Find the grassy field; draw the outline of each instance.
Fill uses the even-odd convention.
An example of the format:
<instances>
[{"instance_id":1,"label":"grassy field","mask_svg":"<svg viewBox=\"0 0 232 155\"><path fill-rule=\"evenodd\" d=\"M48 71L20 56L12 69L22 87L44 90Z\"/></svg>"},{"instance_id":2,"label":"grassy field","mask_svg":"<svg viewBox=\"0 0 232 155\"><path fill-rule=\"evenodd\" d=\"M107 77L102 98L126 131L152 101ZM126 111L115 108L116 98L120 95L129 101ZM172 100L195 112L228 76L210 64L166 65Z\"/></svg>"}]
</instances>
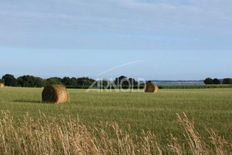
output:
<instances>
[{"instance_id":1,"label":"grassy field","mask_svg":"<svg viewBox=\"0 0 232 155\"><path fill-rule=\"evenodd\" d=\"M39 118L42 112L49 118L56 118L62 120L76 119L82 124L91 127L102 126L99 124L113 123L117 123L122 130L126 130L130 127L130 133L133 135L140 135L142 130L149 131L156 134L156 137L161 146L168 143L172 133L173 137L177 137L184 143L183 127L177 122L177 113L185 112L189 118L195 122L196 129L203 138L206 139L210 136L208 130L213 129L220 135L224 137L232 143L232 88L218 89L189 89L185 90L181 89L163 89L157 94L146 94L142 92L100 92L93 90L86 92L86 90L69 90L71 95L71 103L64 105L54 105L41 103L41 95L42 89L32 88L4 88L0 90L0 110L9 112L18 121L22 120L27 112L33 119Z\"/></svg>"}]
</instances>

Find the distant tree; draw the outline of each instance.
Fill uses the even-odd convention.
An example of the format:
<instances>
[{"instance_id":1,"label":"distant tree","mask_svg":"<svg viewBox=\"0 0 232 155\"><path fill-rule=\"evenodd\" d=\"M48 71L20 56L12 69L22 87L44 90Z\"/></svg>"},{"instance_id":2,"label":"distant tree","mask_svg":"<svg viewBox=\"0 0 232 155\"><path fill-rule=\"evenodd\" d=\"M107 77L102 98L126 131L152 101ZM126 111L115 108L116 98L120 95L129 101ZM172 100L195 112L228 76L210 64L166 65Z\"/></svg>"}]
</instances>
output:
<instances>
[{"instance_id":1,"label":"distant tree","mask_svg":"<svg viewBox=\"0 0 232 155\"><path fill-rule=\"evenodd\" d=\"M34 86L37 87L44 87L45 85L45 80L39 77L34 77L35 82L34 80Z\"/></svg>"},{"instance_id":2,"label":"distant tree","mask_svg":"<svg viewBox=\"0 0 232 155\"><path fill-rule=\"evenodd\" d=\"M5 85L8 86L17 86L17 79L13 76L15 75L7 74L3 76L2 79Z\"/></svg>"},{"instance_id":3,"label":"distant tree","mask_svg":"<svg viewBox=\"0 0 232 155\"><path fill-rule=\"evenodd\" d=\"M204 81L204 82L206 85L213 84L214 84L213 79L211 78L206 78Z\"/></svg>"},{"instance_id":4,"label":"distant tree","mask_svg":"<svg viewBox=\"0 0 232 155\"><path fill-rule=\"evenodd\" d=\"M221 81L219 79L215 78L213 80L213 84L221 84Z\"/></svg>"},{"instance_id":5,"label":"distant tree","mask_svg":"<svg viewBox=\"0 0 232 155\"><path fill-rule=\"evenodd\" d=\"M114 81L114 84L119 88L125 88L125 89L137 87L138 83L138 81L134 80L136 79L125 77L127 76L119 76L121 77L117 77Z\"/></svg>"},{"instance_id":6,"label":"distant tree","mask_svg":"<svg viewBox=\"0 0 232 155\"><path fill-rule=\"evenodd\" d=\"M62 84L62 79L58 77L53 77L46 79L45 84L46 85L58 84Z\"/></svg>"},{"instance_id":7,"label":"distant tree","mask_svg":"<svg viewBox=\"0 0 232 155\"><path fill-rule=\"evenodd\" d=\"M223 82L221 83L226 84L232 84L232 78L227 78L223 79Z\"/></svg>"},{"instance_id":8,"label":"distant tree","mask_svg":"<svg viewBox=\"0 0 232 155\"><path fill-rule=\"evenodd\" d=\"M134 80L136 79L130 78L128 79L130 83L131 88L132 87L137 87L138 85L138 81Z\"/></svg>"},{"instance_id":9,"label":"distant tree","mask_svg":"<svg viewBox=\"0 0 232 155\"><path fill-rule=\"evenodd\" d=\"M144 81L138 81L138 85L140 89L143 89L145 86L146 85Z\"/></svg>"},{"instance_id":10,"label":"distant tree","mask_svg":"<svg viewBox=\"0 0 232 155\"><path fill-rule=\"evenodd\" d=\"M114 82L116 86L120 86L123 82L127 80L127 77L122 75L123 76L120 76L116 78L115 78Z\"/></svg>"},{"instance_id":11,"label":"distant tree","mask_svg":"<svg viewBox=\"0 0 232 155\"><path fill-rule=\"evenodd\" d=\"M65 77L60 81L67 87L72 88L76 88L77 86L77 79L75 77L69 78L71 77Z\"/></svg>"},{"instance_id":12,"label":"distant tree","mask_svg":"<svg viewBox=\"0 0 232 155\"><path fill-rule=\"evenodd\" d=\"M71 78L69 77L65 77L61 80L62 84L64 84L66 86L70 85L70 82Z\"/></svg>"},{"instance_id":13,"label":"distant tree","mask_svg":"<svg viewBox=\"0 0 232 155\"><path fill-rule=\"evenodd\" d=\"M110 89L108 88L112 87L112 82L107 80L103 80L101 81L103 88Z\"/></svg>"},{"instance_id":14,"label":"distant tree","mask_svg":"<svg viewBox=\"0 0 232 155\"><path fill-rule=\"evenodd\" d=\"M30 75L23 75L25 76L18 77L17 81L18 85L18 86L25 87L43 87L44 85L44 81L43 79L39 77L35 77Z\"/></svg>"},{"instance_id":15,"label":"distant tree","mask_svg":"<svg viewBox=\"0 0 232 155\"><path fill-rule=\"evenodd\" d=\"M130 82L127 77L122 75L123 76L120 76L116 78L115 78L114 82L115 86L119 88L128 89L130 85Z\"/></svg>"},{"instance_id":16,"label":"distant tree","mask_svg":"<svg viewBox=\"0 0 232 155\"><path fill-rule=\"evenodd\" d=\"M80 88L89 88L90 86L94 86L93 85L96 81L93 79L86 77L79 77L81 78L77 78L77 87Z\"/></svg>"},{"instance_id":17,"label":"distant tree","mask_svg":"<svg viewBox=\"0 0 232 155\"><path fill-rule=\"evenodd\" d=\"M113 87L112 84L112 82L107 80L99 80L98 82L97 80L95 87L101 89L108 89Z\"/></svg>"},{"instance_id":18,"label":"distant tree","mask_svg":"<svg viewBox=\"0 0 232 155\"><path fill-rule=\"evenodd\" d=\"M146 81L146 84L144 85L150 84L154 84L154 82L150 81Z\"/></svg>"}]
</instances>

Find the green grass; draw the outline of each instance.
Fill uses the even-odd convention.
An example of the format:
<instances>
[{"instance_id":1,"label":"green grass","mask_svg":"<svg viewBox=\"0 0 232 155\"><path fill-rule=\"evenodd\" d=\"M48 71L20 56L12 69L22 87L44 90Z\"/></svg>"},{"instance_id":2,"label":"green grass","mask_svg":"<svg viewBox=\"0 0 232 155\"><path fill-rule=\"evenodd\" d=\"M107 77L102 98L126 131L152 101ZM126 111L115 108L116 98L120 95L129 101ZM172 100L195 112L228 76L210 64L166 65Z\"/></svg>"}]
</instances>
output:
<instances>
[{"instance_id":1,"label":"green grass","mask_svg":"<svg viewBox=\"0 0 232 155\"><path fill-rule=\"evenodd\" d=\"M218 85L212 84L208 84L210 85L170 85L164 86L166 85L160 86L159 85L160 89L203 89L218 88L232 88L232 85L230 84L216 84Z\"/></svg>"},{"instance_id":2,"label":"green grass","mask_svg":"<svg viewBox=\"0 0 232 155\"><path fill-rule=\"evenodd\" d=\"M41 112L49 116L60 118L66 118L70 117L77 118L85 124L93 126L97 125L101 122L116 122L123 128L127 128L129 124L135 134L142 130L150 130L157 133L161 142L166 142L165 139L169 137L171 132L176 136L180 137L183 135L183 131L176 121L176 113L186 112L196 124L197 129L206 137L208 133L205 129L211 128L219 132L219 134L225 136L228 140L232 141L232 88L218 89L163 89L157 94L146 94L142 92L100 92L94 91L86 92L86 90L69 90L71 95L71 103L64 105L54 105L41 103L41 95L42 89L32 88L4 88L0 90L0 110L4 111L8 111L20 120L25 113L29 113L32 117L38 117Z\"/></svg>"}]
</instances>

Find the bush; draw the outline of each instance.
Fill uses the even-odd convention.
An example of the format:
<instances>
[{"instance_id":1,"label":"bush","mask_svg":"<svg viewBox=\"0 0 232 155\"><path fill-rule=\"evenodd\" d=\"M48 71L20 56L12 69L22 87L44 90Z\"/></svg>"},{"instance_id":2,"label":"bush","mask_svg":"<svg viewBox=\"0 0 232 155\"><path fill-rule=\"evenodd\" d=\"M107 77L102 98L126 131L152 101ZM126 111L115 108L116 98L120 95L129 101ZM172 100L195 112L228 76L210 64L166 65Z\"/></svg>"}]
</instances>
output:
<instances>
[{"instance_id":1,"label":"bush","mask_svg":"<svg viewBox=\"0 0 232 155\"><path fill-rule=\"evenodd\" d=\"M85 89L91 87L96 81L93 79L86 77L80 77L82 78L77 78L77 88L80 88Z\"/></svg>"},{"instance_id":2,"label":"bush","mask_svg":"<svg viewBox=\"0 0 232 155\"><path fill-rule=\"evenodd\" d=\"M204 81L204 82L206 85L210 84L214 84L213 79L211 78L206 78Z\"/></svg>"},{"instance_id":3,"label":"bush","mask_svg":"<svg viewBox=\"0 0 232 155\"><path fill-rule=\"evenodd\" d=\"M221 84L221 81L219 79L215 78L214 80L213 78L213 84Z\"/></svg>"},{"instance_id":4,"label":"bush","mask_svg":"<svg viewBox=\"0 0 232 155\"><path fill-rule=\"evenodd\" d=\"M127 89L131 89L137 87L138 87L138 81L134 80L136 79L125 77L127 76L119 76L121 77L117 77L114 81L114 85L119 88Z\"/></svg>"},{"instance_id":5,"label":"bush","mask_svg":"<svg viewBox=\"0 0 232 155\"><path fill-rule=\"evenodd\" d=\"M227 78L223 79L223 82L221 83L226 84L232 84L232 78Z\"/></svg>"},{"instance_id":6,"label":"bush","mask_svg":"<svg viewBox=\"0 0 232 155\"><path fill-rule=\"evenodd\" d=\"M17 79L18 86L25 87L43 87L44 85L44 81L43 79L39 77L35 77L30 75L24 75L26 76L22 76Z\"/></svg>"},{"instance_id":7,"label":"bush","mask_svg":"<svg viewBox=\"0 0 232 155\"><path fill-rule=\"evenodd\" d=\"M69 88L76 88L77 86L77 79L75 77L69 78L71 77L64 77L61 81L63 85L64 85Z\"/></svg>"},{"instance_id":8,"label":"bush","mask_svg":"<svg viewBox=\"0 0 232 155\"><path fill-rule=\"evenodd\" d=\"M61 78L57 77L54 77L46 79L45 84L46 85L60 84L62 84L62 82Z\"/></svg>"},{"instance_id":9,"label":"bush","mask_svg":"<svg viewBox=\"0 0 232 155\"><path fill-rule=\"evenodd\" d=\"M7 74L3 76L2 79L5 85L8 86L17 86L17 80L14 76L10 74Z\"/></svg>"},{"instance_id":10,"label":"bush","mask_svg":"<svg viewBox=\"0 0 232 155\"><path fill-rule=\"evenodd\" d=\"M210 78L206 78L204 81L205 84L208 85L214 84L215 85L221 84L221 81L219 79L215 78L214 79Z\"/></svg>"}]
</instances>

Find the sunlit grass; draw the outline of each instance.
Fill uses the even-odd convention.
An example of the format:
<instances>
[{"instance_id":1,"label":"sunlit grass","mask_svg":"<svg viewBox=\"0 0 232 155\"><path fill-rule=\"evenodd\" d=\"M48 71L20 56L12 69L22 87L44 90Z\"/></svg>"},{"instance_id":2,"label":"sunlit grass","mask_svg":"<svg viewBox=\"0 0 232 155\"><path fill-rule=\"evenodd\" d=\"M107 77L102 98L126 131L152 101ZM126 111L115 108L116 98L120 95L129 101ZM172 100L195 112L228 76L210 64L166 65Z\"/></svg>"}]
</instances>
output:
<instances>
[{"instance_id":1,"label":"sunlit grass","mask_svg":"<svg viewBox=\"0 0 232 155\"><path fill-rule=\"evenodd\" d=\"M158 133L157 136L161 144L166 144L170 138L170 133L184 140L183 132L178 124L176 120L176 113L180 113L184 112L189 116L194 119L196 127L200 134L207 138L209 134L206 129L213 129L226 138L231 141L232 139L232 89L189 89L185 90L181 89L163 89L157 94L146 94L141 91L131 92L100 92L92 90L93 91L86 92L86 90L69 90L71 95L71 103L67 105L53 105L41 103L41 95L42 89L30 88L4 88L0 90L0 110L4 111L8 111L16 118L21 119L27 112L31 117L36 118L42 113L49 117L53 117L62 119L75 118L85 125L94 127L100 123L111 123L116 122L123 129L128 127L128 124L131 128L131 133L134 135L139 135L142 130Z\"/></svg>"}]
</instances>

